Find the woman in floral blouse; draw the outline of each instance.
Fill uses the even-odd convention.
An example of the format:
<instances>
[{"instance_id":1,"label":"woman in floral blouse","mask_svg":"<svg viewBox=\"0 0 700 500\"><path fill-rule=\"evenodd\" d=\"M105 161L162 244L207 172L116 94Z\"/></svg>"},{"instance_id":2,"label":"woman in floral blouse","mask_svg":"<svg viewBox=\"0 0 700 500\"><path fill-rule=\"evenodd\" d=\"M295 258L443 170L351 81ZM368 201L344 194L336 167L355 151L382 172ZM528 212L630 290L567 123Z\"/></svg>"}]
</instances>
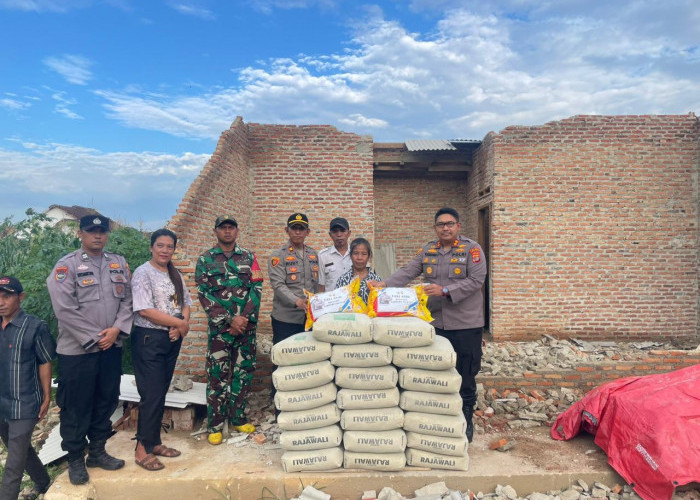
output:
<instances>
[{"instance_id":1,"label":"woman in floral blouse","mask_svg":"<svg viewBox=\"0 0 700 500\"><path fill-rule=\"evenodd\" d=\"M381 277L375 273L369 265L372 254L371 246L368 240L360 237L353 240L350 245L350 253L352 264L351 269L339 277L336 283L336 288L348 285L354 278L359 277L361 281L358 294L366 304L368 299L369 289L366 282L370 280L377 281L381 281Z\"/></svg>"}]
</instances>

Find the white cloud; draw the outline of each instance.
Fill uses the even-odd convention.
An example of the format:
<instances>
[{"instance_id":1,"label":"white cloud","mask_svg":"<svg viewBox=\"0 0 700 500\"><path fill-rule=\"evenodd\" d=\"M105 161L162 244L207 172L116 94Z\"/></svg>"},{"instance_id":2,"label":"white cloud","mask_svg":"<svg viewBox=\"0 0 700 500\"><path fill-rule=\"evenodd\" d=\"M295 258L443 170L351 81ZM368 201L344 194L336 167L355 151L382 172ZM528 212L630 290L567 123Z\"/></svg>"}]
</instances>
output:
<instances>
[{"instance_id":1,"label":"white cloud","mask_svg":"<svg viewBox=\"0 0 700 500\"><path fill-rule=\"evenodd\" d=\"M69 105L70 106L77 104L77 101L74 99L66 97L64 92L55 92L52 97L57 103L54 108L54 111L61 114L70 119L83 119L83 117L77 113L70 109Z\"/></svg>"},{"instance_id":2,"label":"white cloud","mask_svg":"<svg viewBox=\"0 0 700 500\"><path fill-rule=\"evenodd\" d=\"M79 85L86 85L88 81L92 79L92 73L89 68L93 63L86 58L78 55L65 54L61 57L48 57L43 61L45 65L65 78L68 82Z\"/></svg>"},{"instance_id":3,"label":"white cloud","mask_svg":"<svg viewBox=\"0 0 700 500\"><path fill-rule=\"evenodd\" d=\"M375 128L384 128L388 126L388 122L384 120L375 118L369 118L357 113L349 116L345 118L340 118L338 123L352 127Z\"/></svg>"},{"instance_id":4,"label":"white cloud","mask_svg":"<svg viewBox=\"0 0 700 500\"><path fill-rule=\"evenodd\" d=\"M21 101L10 97L0 98L0 107L15 111L25 109L31 106L31 103Z\"/></svg>"},{"instance_id":5,"label":"white cloud","mask_svg":"<svg viewBox=\"0 0 700 500\"><path fill-rule=\"evenodd\" d=\"M270 14L277 10L305 9L317 7L325 9L333 8L337 6L340 0L247 0L247 3L254 9L266 14Z\"/></svg>"},{"instance_id":6,"label":"white cloud","mask_svg":"<svg viewBox=\"0 0 700 500\"><path fill-rule=\"evenodd\" d=\"M81 7L92 3L88 0L83 1L81 0L20 0L0 0L0 9L40 12L50 11L61 12L65 11L73 7Z\"/></svg>"},{"instance_id":7,"label":"white cloud","mask_svg":"<svg viewBox=\"0 0 700 500\"><path fill-rule=\"evenodd\" d=\"M172 2L168 5L172 8L181 14L200 18L206 20L213 20L217 18L212 11L208 9L189 4L183 3L178 3Z\"/></svg>"}]
</instances>

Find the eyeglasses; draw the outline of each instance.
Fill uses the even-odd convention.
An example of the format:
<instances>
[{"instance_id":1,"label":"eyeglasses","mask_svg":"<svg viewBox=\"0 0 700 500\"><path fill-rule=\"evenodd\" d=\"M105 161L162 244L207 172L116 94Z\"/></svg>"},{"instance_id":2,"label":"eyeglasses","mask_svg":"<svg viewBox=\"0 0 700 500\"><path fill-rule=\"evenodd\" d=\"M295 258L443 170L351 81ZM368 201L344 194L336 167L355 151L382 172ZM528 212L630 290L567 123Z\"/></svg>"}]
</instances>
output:
<instances>
[{"instance_id":1,"label":"eyeglasses","mask_svg":"<svg viewBox=\"0 0 700 500\"><path fill-rule=\"evenodd\" d=\"M456 226L457 222L453 221L449 221L447 222L439 222L435 223L435 227L439 229L445 228L450 228L450 229Z\"/></svg>"}]
</instances>

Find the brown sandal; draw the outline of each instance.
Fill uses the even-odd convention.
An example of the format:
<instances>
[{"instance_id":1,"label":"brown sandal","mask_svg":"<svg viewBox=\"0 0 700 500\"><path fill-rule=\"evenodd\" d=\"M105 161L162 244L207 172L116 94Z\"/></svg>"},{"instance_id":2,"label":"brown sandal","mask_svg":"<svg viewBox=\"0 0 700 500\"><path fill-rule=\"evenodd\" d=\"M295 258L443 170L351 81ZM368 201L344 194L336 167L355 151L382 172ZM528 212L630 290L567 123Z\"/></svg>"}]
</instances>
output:
<instances>
[{"instance_id":1,"label":"brown sandal","mask_svg":"<svg viewBox=\"0 0 700 500\"><path fill-rule=\"evenodd\" d=\"M142 460L135 459L135 463L140 466L146 470L151 471L157 471L163 469L165 466L160 461L154 454L150 453L145 456Z\"/></svg>"},{"instance_id":2,"label":"brown sandal","mask_svg":"<svg viewBox=\"0 0 700 500\"><path fill-rule=\"evenodd\" d=\"M162 444L153 447L152 452L153 455L171 458L177 457L181 455L180 451L176 449L168 447Z\"/></svg>"}]
</instances>

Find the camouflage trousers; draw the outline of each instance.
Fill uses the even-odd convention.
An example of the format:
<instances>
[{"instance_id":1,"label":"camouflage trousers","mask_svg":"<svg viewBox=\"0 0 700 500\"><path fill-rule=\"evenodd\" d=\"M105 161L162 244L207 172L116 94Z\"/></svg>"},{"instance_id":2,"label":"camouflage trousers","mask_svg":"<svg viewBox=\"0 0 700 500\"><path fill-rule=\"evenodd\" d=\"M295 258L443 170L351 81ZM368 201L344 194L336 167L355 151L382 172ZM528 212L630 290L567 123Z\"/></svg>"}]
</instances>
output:
<instances>
[{"instance_id":1,"label":"camouflage trousers","mask_svg":"<svg viewBox=\"0 0 700 500\"><path fill-rule=\"evenodd\" d=\"M256 328L234 337L232 341L223 340L222 335L209 335L206 359L207 383L206 391L207 405L207 428L209 432L223 431L224 421L228 420L229 425L243 425L246 421L244 414L247 403L246 399L254 374L256 359Z\"/></svg>"}]
</instances>

